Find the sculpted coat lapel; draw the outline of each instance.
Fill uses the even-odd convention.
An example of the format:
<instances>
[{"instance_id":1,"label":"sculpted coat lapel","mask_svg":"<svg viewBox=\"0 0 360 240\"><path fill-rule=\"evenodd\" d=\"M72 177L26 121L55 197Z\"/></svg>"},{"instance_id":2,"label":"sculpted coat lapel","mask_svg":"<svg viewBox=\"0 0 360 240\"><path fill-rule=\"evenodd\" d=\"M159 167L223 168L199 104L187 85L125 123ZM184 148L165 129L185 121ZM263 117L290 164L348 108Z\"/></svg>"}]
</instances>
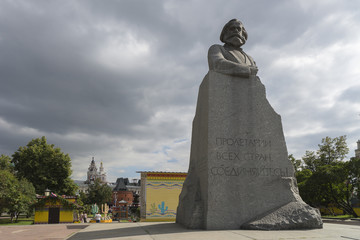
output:
<instances>
[{"instance_id":1,"label":"sculpted coat lapel","mask_svg":"<svg viewBox=\"0 0 360 240\"><path fill-rule=\"evenodd\" d=\"M209 70L213 70L224 74L245 77L249 77L251 72L249 67L256 67L256 64L250 56L243 52L216 44L211 46L208 53L208 58Z\"/></svg>"}]
</instances>

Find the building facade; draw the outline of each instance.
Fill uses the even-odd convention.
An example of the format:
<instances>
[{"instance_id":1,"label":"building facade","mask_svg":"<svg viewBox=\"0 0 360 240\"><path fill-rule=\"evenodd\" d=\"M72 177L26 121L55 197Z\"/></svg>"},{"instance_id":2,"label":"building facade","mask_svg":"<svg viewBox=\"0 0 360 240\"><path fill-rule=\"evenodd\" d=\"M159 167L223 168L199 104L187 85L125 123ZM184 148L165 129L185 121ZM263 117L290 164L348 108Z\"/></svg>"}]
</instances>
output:
<instances>
[{"instance_id":1,"label":"building facade","mask_svg":"<svg viewBox=\"0 0 360 240\"><path fill-rule=\"evenodd\" d=\"M106 173L104 170L103 164L101 161L99 171L98 170L93 156L92 159L92 160L89 166L87 173L87 178L86 183L88 184L93 182L97 179L99 179L104 183L106 183L107 182Z\"/></svg>"},{"instance_id":2,"label":"building facade","mask_svg":"<svg viewBox=\"0 0 360 240\"><path fill-rule=\"evenodd\" d=\"M115 184L117 185L112 189L113 194L112 199L113 206L118 207L120 201L126 201L127 205L130 206L133 204L134 197L134 193L127 188L128 183L128 179L126 178L118 178Z\"/></svg>"},{"instance_id":3,"label":"building facade","mask_svg":"<svg viewBox=\"0 0 360 240\"><path fill-rule=\"evenodd\" d=\"M358 140L357 143L357 149L355 151L355 156L356 158L360 158L360 140Z\"/></svg>"},{"instance_id":4,"label":"building facade","mask_svg":"<svg viewBox=\"0 0 360 240\"><path fill-rule=\"evenodd\" d=\"M181 172L137 172L141 174L141 184L140 207L140 213L141 221L175 221L177 208L179 201L179 196L181 192L187 173Z\"/></svg>"},{"instance_id":5,"label":"building facade","mask_svg":"<svg viewBox=\"0 0 360 240\"><path fill-rule=\"evenodd\" d=\"M45 196L37 196L38 201L35 205L35 209L34 224L43 224L66 223L72 223L78 219L74 218L76 213L75 209L81 208L76 203L76 196L60 196L52 195L47 197Z\"/></svg>"},{"instance_id":6,"label":"building facade","mask_svg":"<svg viewBox=\"0 0 360 240\"><path fill-rule=\"evenodd\" d=\"M95 162L94 157L92 157L92 159L88 168L87 174L87 178L84 182L84 180L74 180L74 182L78 187L78 189L77 194L81 193L79 192L87 193L89 188L89 184L93 184L96 179L100 179L100 181L107 184L111 187L112 187L110 182L109 184L107 181L106 171L105 173L102 161L100 164L99 172Z\"/></svg>"}]
</instances>

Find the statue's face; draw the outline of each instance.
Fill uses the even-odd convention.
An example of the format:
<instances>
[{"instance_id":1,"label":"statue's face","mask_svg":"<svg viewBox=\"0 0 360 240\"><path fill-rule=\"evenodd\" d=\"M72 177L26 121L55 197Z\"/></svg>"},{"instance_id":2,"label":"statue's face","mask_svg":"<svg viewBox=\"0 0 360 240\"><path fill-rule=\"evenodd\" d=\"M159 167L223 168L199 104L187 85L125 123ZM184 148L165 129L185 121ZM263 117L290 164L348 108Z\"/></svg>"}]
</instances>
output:
<instances>
[{"instance_id":1,"label":"statue's face","mask_svg":"<svg viewBox=\"0 0 360 240\"><path fill-rule=\"evenodd\" d=\"M246 36L245 38L246 32L244 26L239 22L235 21L231 23L230 24L227 28L226 32L224 36L224 42L228 44L230 44L236 47L240 47L245 44L246 40Z\"/></svg>"}]
</instances>

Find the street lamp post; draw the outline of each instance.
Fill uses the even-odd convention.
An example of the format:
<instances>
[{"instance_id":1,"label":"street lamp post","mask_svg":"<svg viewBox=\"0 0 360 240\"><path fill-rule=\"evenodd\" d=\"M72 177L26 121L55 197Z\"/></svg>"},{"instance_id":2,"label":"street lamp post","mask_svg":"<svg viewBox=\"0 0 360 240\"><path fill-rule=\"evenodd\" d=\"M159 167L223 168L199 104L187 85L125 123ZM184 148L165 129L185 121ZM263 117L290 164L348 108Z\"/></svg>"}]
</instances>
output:
<instances>
[{"instance_id":1,"label":"street lamp post","mask_svg":"<svg viewBox=\"0 0 360 240\"><path fill-rule=\"evenodd\" d=\"M115 208L117 205L117 192L115 190L114 194L115 194L114 198Z\"/></svg>"},{"instance_id":2,"label":"street lamp post","mask_svg":"<svg viewBox=\"0 0 360 240\"><path fill-rule=\"evenodd\" d=\"M51 190L49 190L48 187L45 191L45 195L47 198L50 194Z\"/></svg>"}]
</instances>

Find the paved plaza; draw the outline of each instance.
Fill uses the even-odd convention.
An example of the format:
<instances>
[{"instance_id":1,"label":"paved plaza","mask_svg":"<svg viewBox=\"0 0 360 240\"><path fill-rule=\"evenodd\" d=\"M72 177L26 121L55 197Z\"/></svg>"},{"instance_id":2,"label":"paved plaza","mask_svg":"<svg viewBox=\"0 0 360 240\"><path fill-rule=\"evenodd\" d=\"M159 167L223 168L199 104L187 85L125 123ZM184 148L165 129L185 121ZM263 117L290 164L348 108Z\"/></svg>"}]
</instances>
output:
<instances>
[{"instance_id":1,"label":"paved plaza","mask_svg":"<svg viewBox=\"0 0 360 240\"><path fill-rule=\"evenodd\" d=\"M47 239L56 240L65 239L70 236L74 233L88 226L84 224L45 224L43 225L22 225L4 226L0 226L0 240L43 240Z\"/></svg>"},{"instance_id":2,"label":"paved plaza","mask_svg":"<svg viewBox=\"0 0 360 240\"><path fill-rule=\"evenodd\" d=\"M60 239L75 240L84 240L99 239L110 240L114 239L131 240L253 240L257 239L262 240L282 239L283 240L310 239L314 240L319 239L332 239L355 240L360 240L360 227L359 222L355 222L343 224L324 223L324 229L306 230L278 231L229 230L218 230L210 231L185 229L175 223L157 223L141 222L139 223L116 223L84 224L57 224L41 225L19 226L4 226L0 227L0 239L24 240L56 240Z\"/></svg>"}]
</instances>

